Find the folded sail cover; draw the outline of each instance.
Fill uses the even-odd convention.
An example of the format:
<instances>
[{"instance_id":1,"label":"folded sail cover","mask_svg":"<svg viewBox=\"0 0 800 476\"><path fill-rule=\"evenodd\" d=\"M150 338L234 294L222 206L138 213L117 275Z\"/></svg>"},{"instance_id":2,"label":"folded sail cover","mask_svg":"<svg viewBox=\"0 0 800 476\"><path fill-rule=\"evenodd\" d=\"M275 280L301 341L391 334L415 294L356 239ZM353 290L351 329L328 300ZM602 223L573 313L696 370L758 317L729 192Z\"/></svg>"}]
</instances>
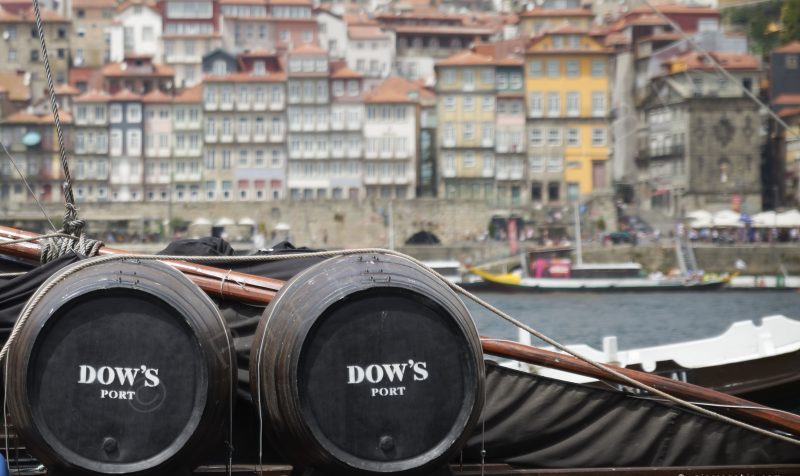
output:
<instances>
[{"instance_id":1,"label":"folded sail cover","mask_svg":"<svg viewBox=\"0 0 800 476\"><path fill-rule=\"evenodd\" d=\"M486 385L485 424L479 423L463 451L464 462L480 462L480 448L485 447L487 462L543 468L641 467L776 464L800 463L800 450L795 446L665 404L616 391L593 388L546 378L501 367L487 361ZM72 256L35 268L26 275L0 284L0 338L4 342L26 300L49 275L80 258ZM216 300L234 335L239 367L240 409L249 403L248 356L253 333L262 309L229 301ZM289 260L260 265L230 266L242 271L285 279L321 260ZM179 254L182 249L194 254L221 255L233 254L231 250L206 243L198 246L182 243L167 252ZM252 462L238 459L247 457L237 450L234 454L234 462ZM298 252L289 246L281 252ZM238 449L247 443L239 439Z\"/></svg>"}]
</instances>

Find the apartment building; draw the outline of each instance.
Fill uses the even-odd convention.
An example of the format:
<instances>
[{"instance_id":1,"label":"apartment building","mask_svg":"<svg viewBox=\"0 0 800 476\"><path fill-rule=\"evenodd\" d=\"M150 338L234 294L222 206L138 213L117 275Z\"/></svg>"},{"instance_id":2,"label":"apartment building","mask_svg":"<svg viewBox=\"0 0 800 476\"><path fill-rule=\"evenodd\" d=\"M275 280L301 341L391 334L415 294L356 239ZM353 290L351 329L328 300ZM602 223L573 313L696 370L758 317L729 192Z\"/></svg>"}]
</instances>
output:
<instances>
[{"instance_id":1,"label":"apartment building","mask_svg":"<svg viewBox=\"0 0 800 476\"><path fill-rule=\"evenodd\" d=\"M380 83L391 74L394 65L396 44L393 31L383 29L377 26L354 26L347 27L347 44L345 52L345 57L348 67L360 73L364 77L365 87L368 90Z\"/></svg>"},{"instance_id":2,"label":"apartment building","mask_svg":"<svg viewBox=\"0 0 800 476\"><path fill-rule=\"evenodd\" d=\"M249 52L235 56L220 49L204 57L203 103L205 153L203 178L206 200L275 200L285 197L286 181L286 127L285 122L286 100L286 75L278 56L271 52Z\"/></svg>"},{"instance_id":3,"label":"apartment building","mask_svg":"<svg viewBox=\"0 0 800 476\"><path fill-rule=\"evenodd\" d=\"M273 44L278 50L288 51L303 45L318 45L319 39L317 22L313 15L311 0L268 0L269 14L273 20L274 28Z\"/></svg>"},{"instance_id":4,"label":"apartment building","mask_svg":"<svg viewBox=\"0 0 800 476\"><path fill-rule=\"evenodd\" d=\"M142 201L144 196L143 185L143 128L142 95L124 89L111 96L108 103L109 131L109 150L110 170L109 181L111 200L116 201Z\"/></svg>"},{"instance_id":5,"label":"apartment building","mask_svg":"<svg viewBox=\"0 0 800 476\"><path fill-rule=\"evenodd\" d=\"M110 95L103 91L94 90L75 97L73 102L74 116L73 138L74 152L70 161L70 169L75 184L74 194L77 202L100 202L109 200L109 193L108 186L110 165L109 152L109 120L108 107Z\"/></svg>"},{"instance_id":6,"label":"apartment building","mask_svg":"<svg viewBox=\"0 0 800 476\"><path fill-rule=\"evenodd\" d=\"M61 184L64 179L60 159L58 142L52 114L48 103L43 103L39 107L18 111L0 121L0 137L10 153L14 156L18 167L41 203L57 203L62 201ZM16 170L7 159L0 162L0 195L3 204L33 202L30 193ZM72 147L71 135L72 115L63 111L59 117L62 128L65 134L65 146L71 153Z\"/></svg>"},{"instance_id":7,"label":"apartment building","mask_svg":"<svg viewBox=\"0 0 800 476\"><path fill-rule=\"evenodd\" d=\"M161 36L162 49L165 63L174 69L176 88L190 87L202 81L202 62L204 56L222 46L222 37L220 31L220 2L209 0L159 0L157 7L162 19L163 29Z\"/></svg>"},{"instance_id":8,"label":"apartment building","mask_svg":"<svg viewBox=\"0 0 800 476\"><path fill-rule=\"evenodd\" d=\"M366 147L364 162L364 183L367 197L406 199L415 198L417 188L418 150L416 146L418 137L419 126L418 119L420 99L420 85L409 81L401 77L390 77L366 95L365 102L367 115L363 130Z\"/></svg>"},{"instance_id":9,"label":"apartment building","mask_svg":"<svg viewBox=\"0 0 800 476\"><path fill-rule=\"evenodd\" d=\"M521 60L513 57L497 58L476 53L468 50L436 63L437 80L436 84L438 127L437 133L440 163L439 197L493 201L496 197L495 130L496 126L496 68L501 67L519 67Z\"/></svg>"},{"instance_id":10,"label":"apartment building","mask_svg":"<svg viewBox=\"0 0 800 476\"><path fill-rule=\"evenodd\" d=\"M609 80L612 52L589 35L587 30L568 26L545 32L533 41L526 52L526 83L529 174L531 179L532 200L539 203L556 204L587 199L594 192L606 191L610 183L608 162L610 146L609 129Z\"/></svg>"},{"instance_id":11,"label":"apartment building","mask_svg":"<svg viewBox=\"0 0 800 476\"><path fill-rule=\"evenodd\" d=\"M110 33L106 31L114 24L114 16L116 12L117 2L113 0L73 0L71 16L73 28L73 34L70 41L71 60L73 66L98 68L111 60L111 40Z\"/></svg>"},{"instance_id":12,"label":"apartment building","mask_svg":"<svg viewBox=\"0 0 800 476\"><path fill-rule=\"evenodd\" d=\"M203 180L205 173L203 169L203 86L199 84L189 88L184 89L172 98L172 133L173 141L172 146L173 180L174 186L172 192L174 201L187 201L208 200L206 186Z\"/></svg>"},{"instance_id":13,"label":"apartment building","mask_svg":"<svg viewBox=\"0 0 800 476\"><path fill-rule=\"evenodd\" d=\"M714 68L700 53L692 52L664 62L664 75L654 80L648 96L641 105L639 123L647 125L638 134L639 149L636 162L638 172L637 193L644 208L656 209L667 215L680 216L687 211L698 209L713 211L742 207L750 211L762 209L761 184L761 148L767 136L763 133L763 117L756 102L745 95L744 89L758 96L762 69L758 59L748 54L710 53L736 80L714 74Z\"/></svg>"},{"instance_id":14,"label":"apartment building","mask_svg":"<svg viewBox=\"0 0 800 476\"><path fill-rule=\"evenodd\" d=\"M365 152L365 140L363 133L369 122L365 119L364 90L363 75L348 68L343 63L331 64L330 85L330 163L327 168L330 179L330 192L329 197L333 199L358 198L362 195L363 184L361 175L363 171L362 165Z\"/></svg>"},{"instance_id":15,"label":"apartment building","mask_svg":"<svg viewBox=\"0 0 800 476\"><path fill-rule=\"evenodd\" d=\"M524 76L522 58L515 64L498 65L495 70L496 107L495 134L495 152L497 191L497 204L519 206L525 203L529 203L530 189L526 167L527 162L526 147L526 121Z\"/></svg>"},{"instance_id":16,"label":"apartment building","mask_svg":"<svg viewBox=\"0 0 800 476\"><path fill-rule=\"evenodd\" d=\"M289 197L294 200L307 199L324 199L329 197L332 191L330 176L330 123L331 102L330 97L330 70L327 52L318 47L310 45L304 45L289 51L288 58L287 87L288 91L287 117L288 123L288 170L287 174ZM348 162L354 168L348 172L355 176L359 174L358 165L354 162ZM361 193L348 190L348 197L353 193Z\"/></svg>"},{"instance_id":17,"label":"apartment building","mask_svg":"<svg viewBox=\"0 0 800 476\"><path fill-rule=\"evenodd\" d=\"M273 18L268 15L267 3L262 0L220 0L220 12L222 25L221 29L222 37L222 47L227 51L238 51L254 49L263 49L268 45L273 44L272 41L275 36Z\"/></svg>"},{"instance_id":18,"label":"apartment building","mask_svg":"<svg viewBox=\"0 0 800 476\"><path fill-rule=\"evenodd\" d=\"M101 70L103 89L111 94L126 90L142 95L157 90L170 94L175 90L175 74L173 68L166 65L155 62L151 56L129 54L121 61L106 64Z\"/></svg>"},{"instance_id":19,"label":"apartment building","mask_svg":"<svg viewBox=\"0 0 800 476\"><path fill-rule=\"evenodd\" d=\"M144 139L143 156L144 169L143 176L144 200L149 202L160 201L169 201L172 188L174 175L178 171L173 167L172 152L173 133L172 128L172 97L156 89L142 96L143 118L143 135Z\"/></svg>"},{"instance_id":20,"label":"apartment building","mask_svg":"<svg viewBox=\"0 0 800 476\"><path fill-rule=\"evenodd\" d=\"M0 34L4 37L0 43L0 73L15 73L20 70L30 72L30 88L33 101L46 96L47 81L41 57L41 47L33 9L27 6L21 8L16 4L4 4L0 9ZM68 19L51 10L41 8L41 17L48 49L48 57L55 84L66 83L69 69L70 39L72 35L71 23Z\"/></svg>"},{"instance_id":21,"label":"apartment building","mask_svg":"<svg viewBox=\"0 0 800 476\"><path fill-rule=\"evenodd\" d=\"M163 51L160 39L162 31L162 17L155 4L148 0L130 0L118 5L112 24L107 29L109 40L110 61L121 62L127 55L138 56L149 56L156 62L163 61Z\"/></svg>"},{"instance_id":22,"label":"apartment building","mask_svg":"<svg viewBox=\"0 0 800 476\"><path fill-rule=\"evenodd\" d=\"M527 36L533 36L538 35L545 31L566 26L584 29L589 29L593 21L595 16L591 9L586 9L579 6L572 6L569 8L558 8L554 5L548 5L545 7L540 7L525 11L519 14L519 29L521 34Z\"/></svg>"}]
</instances>

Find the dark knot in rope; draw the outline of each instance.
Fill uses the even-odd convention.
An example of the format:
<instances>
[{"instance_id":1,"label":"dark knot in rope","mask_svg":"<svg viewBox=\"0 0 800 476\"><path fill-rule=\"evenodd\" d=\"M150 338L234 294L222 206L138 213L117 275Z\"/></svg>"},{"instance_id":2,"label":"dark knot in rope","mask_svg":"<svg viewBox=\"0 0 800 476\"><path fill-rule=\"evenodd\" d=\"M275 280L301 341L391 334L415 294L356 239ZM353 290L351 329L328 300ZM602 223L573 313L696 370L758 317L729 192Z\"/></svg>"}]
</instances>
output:
<instances>
[{"instance_id":1,"label":"dark knot in rope","mask_svg":"<svg viewBox=\"0 0 800 476\"><path fill-rule=\"evenodd\" d=\"M89 257L97 255L104 242L88 238L83 232L86 222L77 217L77 207L68 201L65 205L65 210L64 219L62 227L58 232L70 235L68 236L49 238L41 243L41 262L46 263L72 252L76 252Z\"/></svg>"}]
</instances>

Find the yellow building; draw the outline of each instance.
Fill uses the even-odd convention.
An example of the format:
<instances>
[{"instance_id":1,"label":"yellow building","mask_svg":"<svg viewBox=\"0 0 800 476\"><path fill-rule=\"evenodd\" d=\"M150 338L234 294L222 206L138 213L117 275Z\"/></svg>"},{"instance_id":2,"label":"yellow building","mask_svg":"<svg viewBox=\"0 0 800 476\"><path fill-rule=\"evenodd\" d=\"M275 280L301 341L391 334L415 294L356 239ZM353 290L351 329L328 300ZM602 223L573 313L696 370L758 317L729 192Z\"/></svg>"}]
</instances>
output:
<instances>
[{"instance_id":1,"label":"yellow building","mask_svg":"<svg viewBox=\"0 0 800 476\"><path fill-rule=\"evenodd\" d=\"M555 204L587 198L594 192L606 191L610 185L608 160L610 147L609 117L611 60L612 52L592 38L584 28L565 26L542 33L527 48L525 63L529 173L531 184L531 198L534 202Z\"/></svg>"},{"instance_id":2,"label":"yellow building","mask_svg":"<svg viewBox=\"0 0 800 476\"><path fill-rule=\"evenodd\" d=\"M440 185L439 196L449 198L493 200L496 192L495 168L496 76L496 68L506 66L520 66L521 59L507 58L499 59L468 50L436 63L437 80L436 84L438 125L437 139Z\"/></svg>"}]
</instances>

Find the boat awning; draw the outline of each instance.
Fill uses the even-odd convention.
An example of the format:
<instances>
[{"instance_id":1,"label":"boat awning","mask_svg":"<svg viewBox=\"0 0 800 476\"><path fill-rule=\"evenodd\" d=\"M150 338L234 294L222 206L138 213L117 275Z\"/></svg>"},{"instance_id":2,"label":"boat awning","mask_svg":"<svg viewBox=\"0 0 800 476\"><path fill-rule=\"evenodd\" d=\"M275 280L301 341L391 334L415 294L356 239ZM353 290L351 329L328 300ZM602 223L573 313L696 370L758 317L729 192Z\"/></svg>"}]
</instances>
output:
<instances>
[{"instance_id":1,"label":"boat awning","mask_svg":"<svg viewBox=\"0 0 800 476\"><path fill-rule=\"evenodd\" d=\"M796 210L791 210L781 213L777 214L776 221L777 227L788 228L800 227L800 211Z\"/></svg>"},{"instance_id":2,"label":"boat awning","mask_svg":"<svg viewBox=\"0 0 800 476\"><path fill-rule=\"evenodd\" d=\"M204 218L200 217L202 218L197 218L190 223L190 226L209 226L211 225L211 221L207 220L209 219Z\"/></svg>"},{"instance_id":3,"label":"boat awning","mask_svg":"<svg viewBox=\"0 0 800 476\"><path fill-rule=\"evenodd\" d=\"M214 224L215 227L220 227L224 226L235 225L235 221L229 218L219 218Z\"/></svg>"},{"instance_id":4,"label":"boat awning","mask_svg":"<svg viewBox=\"0 0 800 476\"><path fill-rule=\"evenodd\" d=\"M245 226L255 226L256 222L251 218L247 217L243 218L238 221L238 225Z\"/></svg>"}]
</instances>

